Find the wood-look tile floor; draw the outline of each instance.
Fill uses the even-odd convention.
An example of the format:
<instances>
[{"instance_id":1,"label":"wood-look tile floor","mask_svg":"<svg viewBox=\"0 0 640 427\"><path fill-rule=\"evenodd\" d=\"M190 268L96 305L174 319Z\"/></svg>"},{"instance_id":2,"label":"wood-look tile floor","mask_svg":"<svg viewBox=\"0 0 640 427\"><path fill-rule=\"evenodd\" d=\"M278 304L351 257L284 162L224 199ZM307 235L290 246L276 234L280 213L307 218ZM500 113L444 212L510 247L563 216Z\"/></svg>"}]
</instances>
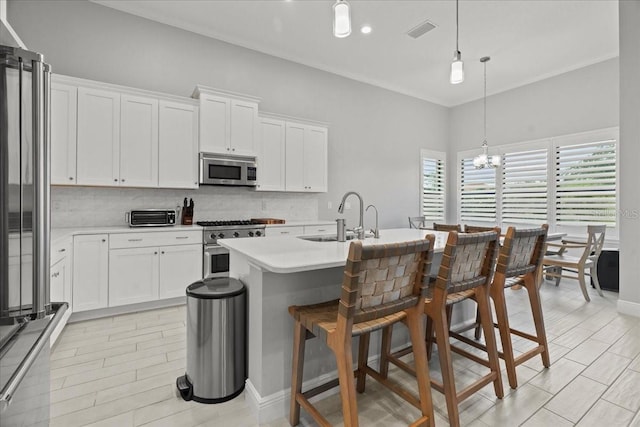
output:
<instances>
[{"instance_id":1,"label":"wood-look tile floor","mask_svg":"<svg viewBox=\"0 0 640 427\"><path fill-rule=\"evenodd\" d=\"M496 399L491 384L461 404L461 425L474 427L501 426L640 426L640 319L619 314L616 310L617 293L605 292L605 298L590 290L592 301L588 304L583 298L576 282L565 279L558 288L546 281L541 289L552 362L550 369L544 369L539 356L518 367L519 388L510 390L503 370L505 397L501 400ZM223 404L207 405L184 401L175 394L175 379L185 371L185 307L181 306L70 324L66 327L51 355L51 426L182 426L257 426L243 395ZM357 396L362 426L403 426L418 418L418 411L369 378L365 393ZM526 291L508 291L511 326L533 331ZM483 373L484 368L454 355L457 386L461 387ZM320 409L336 426L342 423L339 395L335 394L317 402ZM441 394L433 390L437 426L448 426L445 402ZM415 380L397 369L392 369L390 375L415 390ZM438 357L433 357L430 363L432 377L439 377ZM522 340L514 340L515 351L526 351L530 344ZM268 427L288 427L287 419L271 422ZM303 409L302 425L314 425Z\"/></svg>"}]
</instances>

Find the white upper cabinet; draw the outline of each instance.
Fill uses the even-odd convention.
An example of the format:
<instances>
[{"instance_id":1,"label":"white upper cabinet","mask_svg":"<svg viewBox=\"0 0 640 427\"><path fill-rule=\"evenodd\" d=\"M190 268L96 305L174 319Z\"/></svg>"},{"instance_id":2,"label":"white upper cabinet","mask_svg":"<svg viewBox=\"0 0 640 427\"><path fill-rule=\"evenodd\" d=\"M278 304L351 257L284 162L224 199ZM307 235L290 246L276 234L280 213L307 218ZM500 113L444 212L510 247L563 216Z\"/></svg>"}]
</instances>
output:
<instances>
[{"instance_id":1,"label":"white upper cabinet","mask_svg":"<svg viewBox=\"0 0 640 427\"><path fill-rule=\"evenodd\" d=\"M193 105L161 100L159 106L159 186L163 188L198 188L198 108Z\"/></svg>"},{"instance_id":2,"label":"white upper cabinet","mask_svg":"<svg viewBox=\"0 0 640 427\"><path fill-rule=\"evenodd\" d=\"M51 89L51 113L50 117L51 123L51 183L55 185L71 185L76 183L76 145L77 141L76 137L77 117L77 87L60 83L52 82Z\"/></svg>"},{"instance_id":3,"label":"white upper cabinet","mask_svg":"<svg viewBox=\"0 0 640 427\"><path fill-rule=\"evenodd\" d=\"M258 103L235 100L231 100L231 127L229 148L232 154L243 155L256 155L256 146L258 122Z\"/></svg>"},{"instance_id":4,"label":"white upper cabinet","mask_svg":"<svg viewBox=\"0 0 640 427\"><path fill-rule=\"evenodd\" d=\"M259 126L258 177L257 191L285 191L285 121L268 118L261 118Z\"/></svg>"},{"instance_id":5,"label":"white upper cabinet","mask_svg":"<svg viewBox=\"0 0 640 427\"><path fill-rule=\"evenodd\" d=\"M307 126L305 130L304 153L303 159L304 169L304 185L306 191L315 192L327 192L327 166L328 144L328 133L326 128L311 126Z\"/></svg>"},{"instance_id":6,"label":"white upper cabinet","mask_svg":"<svg viewBox=\"0 0 640 427\"><path fill-rule=\"evenodd\" d=\"M258 125L258 105L260 100L254 97L226 92L201 86L197 86L192 97L200 99L200 137L199 152L248 156L255 156L257 151Z\"/></svg>"},{"instance_id":7,"label":"white upper cabinet","mask_svg":"<svg viewBox=\"0 0 640 427\"><path fill-rule=\"evenodd\" d=\"M120 185L140 187L158 187L158 100L156 99L122 94L121 99L120 158Z\"/></svg>"},{"instance_id":8,"label":"white upper cabinet","mask_svg":"<svg viewBox=\"0 0 640 427\"><path fill-rule=\"evenodd\" d=\"M305 191L304 176L304 147L305 125L287 122L286 127L286 191Z\"/></svg>"},{"instance_id":9,"label":"white upper cabinet","mask_svg":"<svg viewBox=\"0 0 640 427\"><path fill-rule=\"evenodd\" d=\"M287 191L312 192L327 192L327 169L328 133L327 128L298 123L286 122L286 160L285 165L286 183L285 187Z\"/></svg>"},{"instance_id":10,"label":"white upper cabinet","mask_svg":"<svg viewBox=\"0 0 640 427\"><path fill-rule=\"evenodd\" d=\"M118 185L119 181L120 117L120 94L110 91L80 87L78 91L77 174L77 183L83 185Z\"/></svg>"}]
</instances>

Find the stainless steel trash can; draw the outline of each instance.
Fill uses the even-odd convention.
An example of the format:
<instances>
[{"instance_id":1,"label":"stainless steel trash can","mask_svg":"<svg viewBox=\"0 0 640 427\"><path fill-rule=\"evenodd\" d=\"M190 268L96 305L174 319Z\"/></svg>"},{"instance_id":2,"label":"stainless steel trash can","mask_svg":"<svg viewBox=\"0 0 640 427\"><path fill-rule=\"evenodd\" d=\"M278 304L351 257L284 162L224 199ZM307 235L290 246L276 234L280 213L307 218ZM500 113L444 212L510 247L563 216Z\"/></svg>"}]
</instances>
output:
<instances>
[{"instance_id":1,"label":"stainless steel trash can","mask_svg":"<svg viewBox=\"0 0 640 427\"><path fill-rule=\"evenodd\" d=\"M176 384L183 399L206 403L219 403L232 399L240 394L244 388L246 377L246 288L240 281L232 278L211 278L196 282L187 287L187 355L186 374L177 379Z\"/></svg>"}]
</instances>

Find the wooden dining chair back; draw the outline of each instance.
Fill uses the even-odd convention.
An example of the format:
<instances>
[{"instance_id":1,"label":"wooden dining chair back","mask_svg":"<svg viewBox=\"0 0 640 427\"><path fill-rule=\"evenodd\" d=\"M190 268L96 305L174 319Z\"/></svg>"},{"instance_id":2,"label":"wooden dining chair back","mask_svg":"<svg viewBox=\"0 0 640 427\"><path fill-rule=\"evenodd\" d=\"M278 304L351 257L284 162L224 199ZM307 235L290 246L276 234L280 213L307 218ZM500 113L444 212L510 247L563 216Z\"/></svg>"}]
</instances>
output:
<instances>
[{"instance_id":1,"label":"wooden dining chair back","mask_svg":"<svg viewBox=\"0 0 640 427\"><path fill-rule=\"evenodd\" d=\"M425 312L428 316L426 335L429 345L435 329L436 340L443 382L431 380L432 387L445 394L450 426L460 426L459 403L488 384L493 383L496 396L502 399L503 393L497 349L489 300L489 286L497 253L500 230L496 227L493 231L473 234L459 234L453 231L449 234L437 277L430 285L425 303ZM491 351L487 360L481 359L465 350L451 345L449 338L449 323L447 313L447 307L455 303L469 298L477 301L481 314L480 318ZM456 388L452 358L452 350L489 368L489 372L457 393ZM388 372L387 364L391 363L412 374L417 374L419 355L414 351L415 368L399 358L411 352L410 348L390 353L391 328L386 328L383 334L381 365L381 372Z\"/></svg>"},{"instance_id":2,"label":"wooden dining chair back","mask_svg":"<svg viewBox=\"0 0 640 427\"><path fill-rule=\"evenodd\" d=\"M477 233L482 232L491 231L495 228L494 227L486 226L468 225L468 224L464 226L464 232L467 233Z\"/></svg>"},{"instance_id":3,"label":"wooden dining chair back","mask_svg":"<svg viewBox=\"0 0 640 427\"><path fill-rule=\"evenodd\" d=\"M499 331L503 350L498 354L505 362L509 384L514 390L517 386L516 367L540 353L544 367L550 367L549 353L538 286L538 276L542 274L541 265L544 254L548 225L545 224L538 228L528 229L517 229L513 227L509 227L500 250L495 272L490 289L490 295L494 303L496 318L496 326ZM520 285L527 290L536 335L519 330L511 328L508 315L504 289ZM512 342L512 334L536 343L536 347L515 357ZM452 333L452 336L468 344L481 349L487 352L487 346L457 333ZM479 336L479 325L476 325L476 340Z\"/></svg>"},{"instance_id":4,"label":"wooden dining chair back","mask_svg":"<svg viewBox=\"0 0 640 427\"><path fill-rule=\"evenodd\" d=\"M435 223L434 221L432 229L436 231L444 231L449 232L454 231L459 233L463 232L460 224L445 224Z\"/></svg>"},{"instance_id":5,"label":"wooden dining chair back","mask_svg":"<svg viewBox=\"0 0 640 427\"><path fill-rule=\"evenodd\" d=\"M340 386L344 426L358 426L356 391L364 392L366 375L371 376L421 410L422 417L417 421L425 425L433 425L433 411L429 383L429 375L424 338L423 314L435 239L435 235L427 235L424 240L400 243L363 246L362 241L353 241L350 246L344 274L340 299L319 304L289 307L289 311L294 319L294 338L290 420L291 425L298 425L301 405L321 425L330 425L308 399L335 386ZM403 388L399 384L381 376L367 364L370 333L400 321L405 321L409 326L412 345L422 354L418 379L418 398ZM302 393L302 379L305 339L320 337L334 353L338 368L338 379ZM353 336L359 336L358 368L355 372L357 380L357 390L354 383L354 372L352 368L352 340Z\"/></svg>"},{"instance_id":6,"label":"wooden dining chair back","mask_svg":"<svg viewBox=\"0 0 640 427\"><path fill-rule=\"evenodd\" d=\"M427 221L425 217L423 216L420 216L416 217L408 217L409 225L410 228L417 229L424 229L428 228Z\"/></svg>"},{"instance_id":7,"label":"wooden dining chair back","mask_svg":"<svg viewBox=\"0 0 640 427\"><path fill-rule=\"evenodd\" d=\"M552 247L559 248L557 252L544 257L543 264L546 277L556 277L556 286L559 285L561 278L570 278L577 279L584 297L586 301L590 301L585 278L586 275L590 276L599 295L603 296L598 278L597 269L598 260L602 251L604 245L606 230L606 225L589 225L587 228L587 241L579 241L567 239L563 239L561 244L547 243L547 247ZM568 254L567 250L582 250L582 254L578 257ZM563 274L563 272L572 272L572 275ZM584 272L588 269L589 273Z\"/></svg>"}]
</instances>

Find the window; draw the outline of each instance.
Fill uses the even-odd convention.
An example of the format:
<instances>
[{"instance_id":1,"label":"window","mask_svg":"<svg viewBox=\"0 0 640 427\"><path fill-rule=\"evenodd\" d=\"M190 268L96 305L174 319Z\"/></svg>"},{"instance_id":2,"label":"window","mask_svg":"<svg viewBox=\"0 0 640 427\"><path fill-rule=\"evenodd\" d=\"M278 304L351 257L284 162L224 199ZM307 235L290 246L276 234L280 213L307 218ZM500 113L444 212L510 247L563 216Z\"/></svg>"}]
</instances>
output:
<instances>
[{"instance_id":1,"label":"window","mask_svg":"<svg viewBox=\"0 0 640 427\"><path fill-rule=\"evenodd\" d=\"M560 140L555 147L555 194L556 223L560 225L582 225L599 223L614 227L616 226L616 138L594 138L595 140L581 144L561 145Z\"/></svg>"},{"instance_id":2,"label":"window","mask_svg":"<svg viewBox=\"0 0 640 427\"><path fill-rule=\"evenodd\" d=\"M547 221L547 174L548 152L547 148L533 150L510 152L504 154L502 160L502 193L501 218L503 223L514 224L521 224L542 223Z\"/></svg>"},{"instance_id":3,"label":"window","mask_svg":"<svg viewBox=\"0 0 640 427\"><path fill-rule=\"evenodd\" d=\"M421 153L421 200L420 204L422 216L431 221L439 222L445 222L445 208L446 200L445 187L446 183L445 176L445 166L446 154L444 153L422 150Z\"/></svg>"},{"instance_id":4,"label":"window","mask_svg":"<svg viewBox=\"0 0 640 427\"><path fill-rule=\"evenodd\" d=\"M551 231L567 232L571 235L583 234L587 224L606 224L608 228L607 237L617 239L617 142L619 138L618 127L530 142L493 147L493 152L500 151L502 158L501 166L496 169L475 169L472 162L480 150L472 150L458 153L458 221L462 223L484 223L497 224L504 228L510 225L532 225L549 222Z\"/></svg>"},{"instance_id":5,"label":"window","mask_svg":"<svg viewBox=\"0 0 640 427\"><path fill-rule=\"evenodd\" d=\"M496 181L495 170L491 169L476 169L473 163L473 157L466 157L461 159L460 164L460 221L465 223L488 222L495 224L497 219L496 215L497 209L496 200Z\"/></svg>"}]
</instances>

